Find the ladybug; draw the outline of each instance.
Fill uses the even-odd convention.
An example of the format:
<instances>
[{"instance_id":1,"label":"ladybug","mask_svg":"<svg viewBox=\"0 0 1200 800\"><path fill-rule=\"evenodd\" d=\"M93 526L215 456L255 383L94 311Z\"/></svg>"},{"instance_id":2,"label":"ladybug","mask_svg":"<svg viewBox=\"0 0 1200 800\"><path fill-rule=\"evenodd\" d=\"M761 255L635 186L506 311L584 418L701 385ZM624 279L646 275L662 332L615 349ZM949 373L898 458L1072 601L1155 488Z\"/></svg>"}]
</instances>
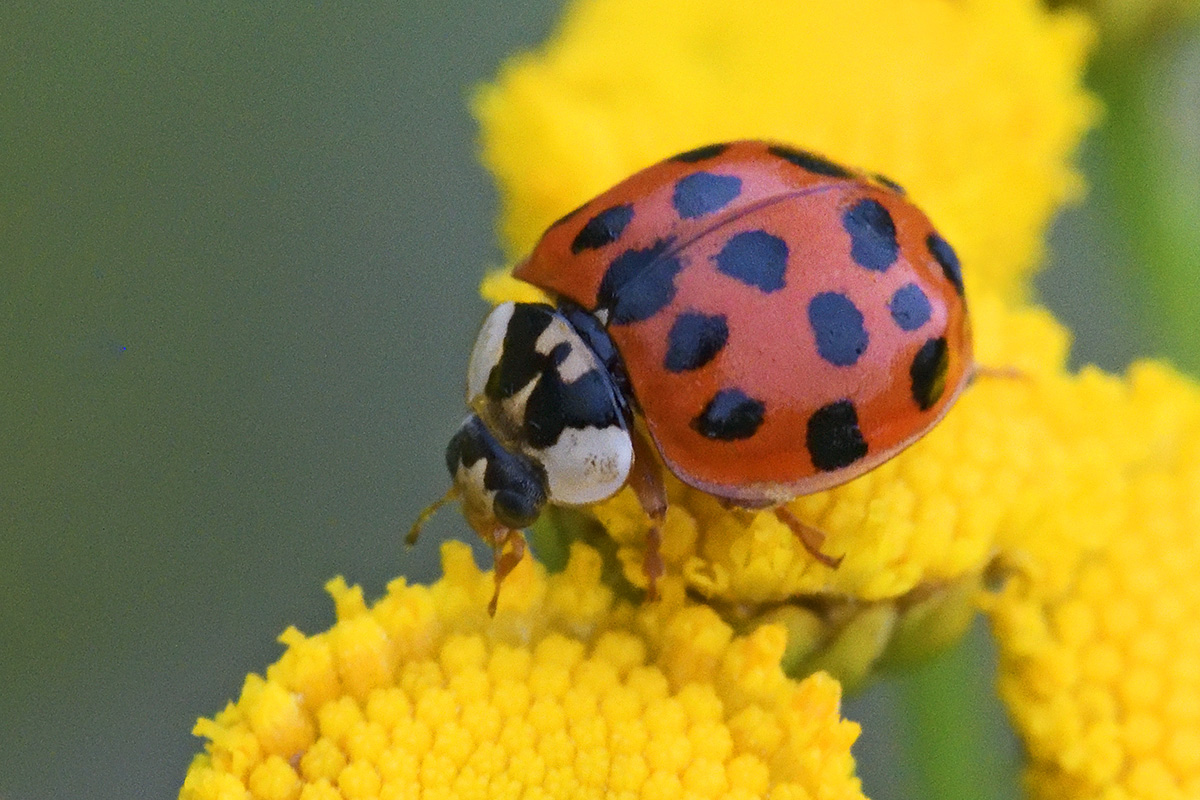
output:
<instances>
[{"instance_id":1,"label":"ladybug","mask_svg":"<svg viewBox=\"0 0 1200 800\"><path fill-rule=\"evenodd\" d=\"M887 461L926 433L944 416L974 373L971 336L959 262L953 249L895 182L843 167L816 154L773 142L741 141L694 148L637 173L552 224L514 275L555 297L555 304L503 302L486 318L470 356L467 380L469 414L445 451L454 486L440 503L457 496L469 523L495 550L497 587L523 555L525 529L548 504L578 506L605 500L629 484L652 521L645 562L650 597L662 569L657 540L667 505L661 465L683 482L736 508L773 509L817 559L834 568L840 560L820 552L824 535L796 520L783 503L848 481Z\"/></svg>"}]
</instances>

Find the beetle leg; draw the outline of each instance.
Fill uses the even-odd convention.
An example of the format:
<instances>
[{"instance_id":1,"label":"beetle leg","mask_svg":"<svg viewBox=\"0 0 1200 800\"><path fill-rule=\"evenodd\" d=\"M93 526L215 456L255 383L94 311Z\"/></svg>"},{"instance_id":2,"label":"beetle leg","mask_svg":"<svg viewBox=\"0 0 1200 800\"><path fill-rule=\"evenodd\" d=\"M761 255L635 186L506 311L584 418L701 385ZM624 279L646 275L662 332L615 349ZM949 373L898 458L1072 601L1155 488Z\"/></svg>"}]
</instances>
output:
<instances>
[{"instance_id":1,"label":"beetle leg","mask_svg":"<svg viewBox=\"0 0 1200 800\"><path fill-rule=\"evenodd\" d=\"M491 536L494 558L494 578L495 586L493 595L488 606L489 615L495 617L501 587L504 580L520 562L524 555L526 547L526 543L523 533L519 530L514 530L498 526L492 532Z\"/></svg>"},{"instance_id":2,"label":"beetle leg","mask_svg":"<svg viewBox=\"0 0 1200 800\"><path fill-rule=\"evenodd\" d=\"M789 527L812 557L829 568L836 569L843 560L844 555L835 557L830 556L822 552L821 548L825 542L826 536L824 532L801 521L785 506L781 505L773 509L776 516L780 521Z\"/></svg>"},{"instance_id":3,"label":"beetle leg","mask_svg":"<svg viewBox=\"0 0 1200 800\"><path fill-rule=\"evenodd\" d=\"M647 581L647 599L652 601L658 599L657 582L664 572L664 565L661 554L661 531L667 508L667 497L661 469L653 448L639 429L631 428L634 458L628 481L645 513L649 516L651 524L647 533L643 564L643 571Z\"/></svg>"}]
</instances>

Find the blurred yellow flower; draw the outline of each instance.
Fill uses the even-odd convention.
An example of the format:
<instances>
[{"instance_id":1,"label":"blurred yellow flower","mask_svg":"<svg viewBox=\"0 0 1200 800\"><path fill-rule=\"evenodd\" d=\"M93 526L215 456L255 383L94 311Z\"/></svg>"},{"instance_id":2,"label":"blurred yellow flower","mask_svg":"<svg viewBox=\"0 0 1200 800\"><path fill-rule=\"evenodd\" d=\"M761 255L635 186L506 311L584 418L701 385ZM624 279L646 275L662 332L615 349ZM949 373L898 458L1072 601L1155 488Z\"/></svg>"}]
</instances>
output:
<instances>
[{"instance_id":1,"label":"blurred yellow flower","mask_svg":"<svg viewBox=\"0 0 1200 800\"><path fill-rule=\"evenodd\" d=\"M551 221L630 174L672 154L715 142L745 138L780 139L897 180L932 218L970 269L972 290L1023 298L1031 272L1041 263L1046 226L1059 205L1079 194L1082 182L1069 161L1081 134L1096 116L1096 103L1080 89L1080 77L1092 31L1081 14L1049 14L1034 0L822 0L804 3L770 0L749 4L688 0L582 0L569 5L559 31L542 50L513 58L477 99L485 161L500 182L502 239L513 261L525 255Z\"/></svg>"}]
</instances>

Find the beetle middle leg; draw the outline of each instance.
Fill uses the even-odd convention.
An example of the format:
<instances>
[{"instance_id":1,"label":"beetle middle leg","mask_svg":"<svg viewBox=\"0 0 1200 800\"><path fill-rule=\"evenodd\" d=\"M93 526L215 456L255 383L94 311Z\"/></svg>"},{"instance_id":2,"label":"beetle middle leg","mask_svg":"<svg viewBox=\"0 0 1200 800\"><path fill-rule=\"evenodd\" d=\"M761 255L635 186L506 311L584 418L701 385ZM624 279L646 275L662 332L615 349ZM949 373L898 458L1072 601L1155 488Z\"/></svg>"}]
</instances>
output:
<instances>
[{"instance_id":1,"label":"beetle middle leg","mask_svg":"<svg viewBox=\"0 0 1200 800\"><path fill-rule=\"evenodd\" d=\"M825 543L826 537L824 532L799 520L785 505L775 506L773 512L779 521L788 526L810 555L819 562L832 569L837 569L845 555L835 557L825 554L821 549Z\"/></svg>"}]
</instances>

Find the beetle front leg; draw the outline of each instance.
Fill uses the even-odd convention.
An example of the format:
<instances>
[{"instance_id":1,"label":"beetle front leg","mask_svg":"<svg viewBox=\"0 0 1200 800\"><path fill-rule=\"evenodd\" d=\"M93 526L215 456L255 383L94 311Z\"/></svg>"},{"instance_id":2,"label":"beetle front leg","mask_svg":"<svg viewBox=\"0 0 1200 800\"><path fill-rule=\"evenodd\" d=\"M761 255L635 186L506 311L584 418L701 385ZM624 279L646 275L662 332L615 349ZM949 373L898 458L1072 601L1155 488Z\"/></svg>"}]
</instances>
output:
<instances>
[{"instance_id":1,"label":"beetle front leg","mask_svg":"<svg viewBox=\"0 0 1200 800\"><path fill-rule=\"evenodd\" d=\"M494 617L497 609L499 594L504 580L520 562L525 553L526 543L523 533L519 530L515 530L497 526L492 532L491 536L494 559L494 592L488 606L488 615Z\"/></svg>"},{"instance_id":2,"label":"beetle front leg","mask_svg":"<svg viewBox=\"0 0 1200 800\"><path fill-rule=\"evenodd\" d=\"M653 448L640 430L633 428L630 432L632 437L634 458L627 485L632 488L641 506L650 519L650 528L647 533L643 562L643 572L647 580L647 599L653 601L658 599L657 582L664 573L665 569L661 553L661 532L668 504L661 466L658 461Z\"/></svg>"}]
</instances>

